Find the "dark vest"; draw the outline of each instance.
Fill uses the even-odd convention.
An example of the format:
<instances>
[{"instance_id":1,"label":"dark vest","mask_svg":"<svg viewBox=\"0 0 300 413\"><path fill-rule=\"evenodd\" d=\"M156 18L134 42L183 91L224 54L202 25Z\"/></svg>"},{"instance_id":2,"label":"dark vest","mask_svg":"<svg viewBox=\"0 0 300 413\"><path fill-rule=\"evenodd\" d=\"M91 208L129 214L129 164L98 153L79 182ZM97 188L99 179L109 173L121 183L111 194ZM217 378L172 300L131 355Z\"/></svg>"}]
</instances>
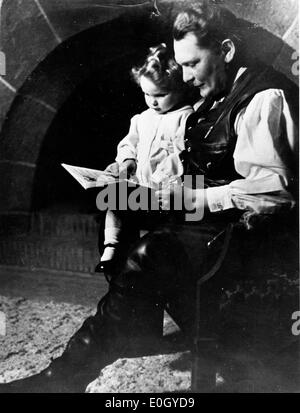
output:
<instances>
[{"instance_id":1,"label":"dark vest","mask_svg":"<svg viewBox=\"0 0 300 413\"><path fill-rule=\"evenodd\" d=\"M203 104L194 114L190 115L187 121L185 136L185 149L181 155L185 175L204 175L204 181L206 187L223 185L242 177L235 171L233 155L237 138L234 128L234 123L238 112L249 104L254 95L261 91L271 88L276 88L284 90L286 98L293 113L295 122L297 122L298 112L298 86L270 67L259 66L255 68L248 68L235 82L230 92L225 98L215 109L210 109L211 105ZM296 173L298 155L294 153L282 142L278 151L283 158L285 163Z\"/></svg>"}]
</instances>

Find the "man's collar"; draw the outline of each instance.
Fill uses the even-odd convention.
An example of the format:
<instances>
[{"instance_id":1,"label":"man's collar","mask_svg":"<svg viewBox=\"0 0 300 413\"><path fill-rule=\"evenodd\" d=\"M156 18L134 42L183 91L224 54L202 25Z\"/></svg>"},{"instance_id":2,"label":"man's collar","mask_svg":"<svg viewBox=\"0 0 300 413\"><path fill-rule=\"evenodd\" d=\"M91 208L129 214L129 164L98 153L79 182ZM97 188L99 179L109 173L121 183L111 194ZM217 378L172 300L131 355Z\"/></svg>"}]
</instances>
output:
<instances>
[{"instance_id":1,"label":"man's collar","mask_svg":"<svg viewBox=\"0 0 300 413\"><path fill-rule=\"evenodd\" d=\"M238 70L238 71L234 80L234 84L237 80L247 69L246 67L245 67L240 67Z\"/></svg>"},{"instance_id":2,"label":"man's collar","mask_svg":"<svg viewBox=\"0 0 300 413\"><path fill-rule=\"evenodd\" d=\"M238 79L247 69L246 67L245 67L240 67L237 72L235 77L234 80L233 85ZM205 100L204 98L200 98L193 106L193 108L196 112L199 109L204 102ZM212 108L216 106L218 104L222 102L225 98L226 97L222 97L222 98L216 101L212 107Z\"/></svg>"}]
</instances>

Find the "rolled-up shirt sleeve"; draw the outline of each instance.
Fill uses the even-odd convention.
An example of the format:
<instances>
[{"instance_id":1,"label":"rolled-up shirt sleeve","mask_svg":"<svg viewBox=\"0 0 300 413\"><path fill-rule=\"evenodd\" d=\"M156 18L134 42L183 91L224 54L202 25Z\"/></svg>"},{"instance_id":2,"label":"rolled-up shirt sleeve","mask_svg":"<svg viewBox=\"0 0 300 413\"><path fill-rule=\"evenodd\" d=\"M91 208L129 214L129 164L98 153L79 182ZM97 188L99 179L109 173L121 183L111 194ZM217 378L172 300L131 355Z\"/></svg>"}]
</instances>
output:
<instances>
[{"instance_id":1,"label":"rolled-up shirt sleeve","mask_svg":"<svg viewBox=\"0 0 300 413\"><path fill-rule=\"evenodd\" d=\"M120 141L117 147L117 151L116 162L121 163L126 159L136 159L137 155L137 147L139 140L139 136L137 126L139 115L135 115L131 120L129 131L127 135Z\"/></svg>"},{"instance_id":2,"label":"rolled-up shirt sleeve","mask_svg":"<svg viewBox=\"0 0 300 413\"><path fill-rule=\"evenodd\" d=\"M292 118L290 110L282 90L276 89L268 89L255 95L249 104L238 115L234 124L237 137L237 141L234 153L234 162L235 168L242 178L234 181L227 185L218 187L210 188L206 190L208 205L211 212L237 207L236 200L244 194L252 195L267 194L275 194L274 200L276 204L276 192L279 198L283 196L290 197L287 188L293 176L284 159L284 154L287 150L295 152L298 132Z\"/></svg>"}]
</instances>

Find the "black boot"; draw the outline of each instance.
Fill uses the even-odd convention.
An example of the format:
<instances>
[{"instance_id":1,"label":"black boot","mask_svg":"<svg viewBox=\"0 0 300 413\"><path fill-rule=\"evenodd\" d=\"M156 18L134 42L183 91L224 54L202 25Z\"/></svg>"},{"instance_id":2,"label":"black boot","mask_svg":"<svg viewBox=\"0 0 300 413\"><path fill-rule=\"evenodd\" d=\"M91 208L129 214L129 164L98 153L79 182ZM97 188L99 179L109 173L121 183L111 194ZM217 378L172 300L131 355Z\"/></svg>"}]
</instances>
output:
<instances>
[{"instance_id":1,"label":"black boot","mask_svg":"<svg viewBox=\"0 0 300 413\"><path fill-rule=\"evenodd\" d=\"M111 328L114 329L114 324L110 322L108 314L97 314L87 318L77 332L70 339L62 355L51 362L47 368L34 376L4 384L0 384L0 393L73 393L84 392L88 384L98 376L101 369L115 360L115 358L109 347L110 328L108 323L111 323ZM109 292L99 303L98 308L102 308L106 302L113 301L115 295Z\"/></svg>"},{"instance_id":2,"label":"black boot","mask_svg":"<svg viewBox=\"0 0 300 413\"><path fill-rule=\"evenodd\" d=\"M175 293L184 294L184 285L188 280L180 275L184 274L182 266L186 261L182 255L182 250L174 238L166 234L156 234L145 237L129 255L123 270L110 281L109 291L99 303L95 316L89 317L70 340L62 356L55 360L43 371L35 376L0 385L0 392L17 393L84 392L88 384L97 377L101 369L106 365L121 357L126 357L149 354L157 352L158 339L162 337L163 321L163 308L171 301ZM185 296L186 308L188 307L189 298Z\"/></svg>"},{"instance_id":3,"label":"black boot","mask_svg":"<svg viewBox=\"0 0 300 413\"><path fill-rule=\"evenodd\" d=\"M93 380L101 367L101 359L97 342L97 338L100 332L100 325L98 325L94 317L89 317L69 341L61 357L54 360L50 364L45 370L31 377L0 385L0 392L5 393L42 393L79 392L83 392L87 384Z\"/></svg>"},{"instance_id":4,"label":"black boot","mask_svg":"<svg viewBox=\"0 0 300 413\"><path fill-rule=\"evenodd\" d=\"M110 288L109 293L99 302L97 314L88 318L77 332L73 335L61 357L54 359L45 370L31 377L0 385L0 393L81 393L85 391L88 384L97 378L102 368L119 358L149 354L154 346L150 343L162 334L163 311L161 307L151 304L151 308L145 303L133 303L125 297L119 285Z\"/></svg>"},{"instance_id":5,"label":"black boot","mask_svg":"<svg viewBox=\"0 0 300 413\"><path fill-rule=\"evenodd\" d=\"M152 342L162 336L163 316L163 307L157 302L153 301L152 297L148 298L145 292L138 291L133 287L134 279L130 278L130 283L125 274L121 274L111 281L109 291L99 302L96 314L86 319L81 327L70 339L62 356L52 361L46 369L31 377L0 385L0 393L73 393L84 392L88 384L98 376L102 368L119 358L149 354L153 349Z\"/></svg>"}]
</instances>

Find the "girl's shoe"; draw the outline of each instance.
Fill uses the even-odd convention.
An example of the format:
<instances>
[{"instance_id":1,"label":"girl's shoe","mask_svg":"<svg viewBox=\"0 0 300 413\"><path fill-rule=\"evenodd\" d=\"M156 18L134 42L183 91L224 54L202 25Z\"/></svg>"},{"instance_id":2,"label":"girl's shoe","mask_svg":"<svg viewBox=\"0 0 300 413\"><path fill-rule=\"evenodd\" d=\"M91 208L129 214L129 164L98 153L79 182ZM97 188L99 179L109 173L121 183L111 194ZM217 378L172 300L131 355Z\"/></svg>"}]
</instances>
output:
<instances>
[{"instance_id":1,"label":"girl's shoe","mask_svg":"<svg viewBox=\"0 0 300 413\"><path fill-rule=\"evenodd\" d=\"M95 269L95 272L99 272L103 273L110 272L113 268L114 263L115 259L116 248L116 244L107 244L101 257L101 261L98 264Z\"/></svg>"}]
</instances>

